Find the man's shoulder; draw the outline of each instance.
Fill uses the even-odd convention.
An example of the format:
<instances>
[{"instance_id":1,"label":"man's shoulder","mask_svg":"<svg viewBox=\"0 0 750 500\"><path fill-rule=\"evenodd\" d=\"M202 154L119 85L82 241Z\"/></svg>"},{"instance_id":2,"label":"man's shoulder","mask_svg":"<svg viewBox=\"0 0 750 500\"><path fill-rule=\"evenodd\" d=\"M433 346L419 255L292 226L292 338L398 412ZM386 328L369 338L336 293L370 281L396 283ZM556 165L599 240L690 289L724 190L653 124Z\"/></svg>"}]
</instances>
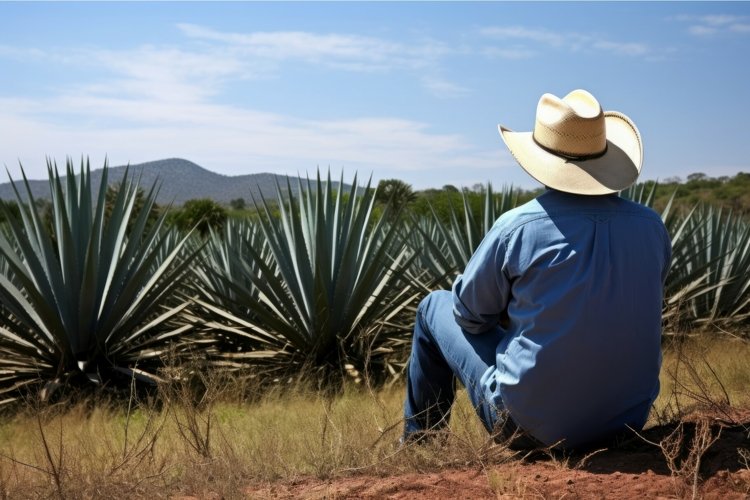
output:
<instances>
[{"instance_id":1,"label":"man's shoulder","mask_svg":"<svg viewBox=\"0 0 750 500\"><path fill-rule=\"evenodd\" d=\"M493 229L500 230L504 232L511 232L518 227L539 219L548 217L548 213L544 209L537 199L535 198L502 214L495 222Z\"/></svg>"},{"instance_id":2,"label":"man's shoulder","mask_svg":"<svg viewBox=\"0 0 750 500\"><path fill-rule=\"evenodd\" d=\"M522 226L541 222L558 217L581 217L597 215L608 215L631 216L646 218L662 225L661 216L651 208L616 195L596 196L572 195L551 190L503 214L496 220L494 229L506 233L511 233Z\"/></svg>"},{"instance_id":3,"label":"man's shoulder","mask_svg":"<svg viewBox=\"0 0 750 500\"><path fill-rule=\"evenodd\" d=\"M661 215L651 208L640 203L624 198L617 196L615 199L617 204L619 205L618 209L624 213L630 213L642 216L661 220Z\"/></svg>"}]
</instances>

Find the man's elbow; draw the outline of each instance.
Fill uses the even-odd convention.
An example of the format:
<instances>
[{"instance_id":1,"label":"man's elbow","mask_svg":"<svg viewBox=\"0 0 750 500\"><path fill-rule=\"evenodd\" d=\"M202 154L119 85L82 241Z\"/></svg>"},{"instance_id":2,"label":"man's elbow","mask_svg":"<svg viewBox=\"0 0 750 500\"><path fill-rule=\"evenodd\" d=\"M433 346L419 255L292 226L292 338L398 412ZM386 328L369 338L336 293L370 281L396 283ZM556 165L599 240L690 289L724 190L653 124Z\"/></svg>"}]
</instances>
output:
<instances>
[{"instance_id":1,"label":"man's elbow","mask_svg":"<svg viewBox=\"0 0 750 500\"><path fill-rule=\"evenodd\" d=\"M457 324L467 333L476 335L485 333L493 329L497 326L498 322L494 321L489 322L485 320L479 321L467 318L463 316L454 309L454 317Z\"/></svg>"}]
</instances>

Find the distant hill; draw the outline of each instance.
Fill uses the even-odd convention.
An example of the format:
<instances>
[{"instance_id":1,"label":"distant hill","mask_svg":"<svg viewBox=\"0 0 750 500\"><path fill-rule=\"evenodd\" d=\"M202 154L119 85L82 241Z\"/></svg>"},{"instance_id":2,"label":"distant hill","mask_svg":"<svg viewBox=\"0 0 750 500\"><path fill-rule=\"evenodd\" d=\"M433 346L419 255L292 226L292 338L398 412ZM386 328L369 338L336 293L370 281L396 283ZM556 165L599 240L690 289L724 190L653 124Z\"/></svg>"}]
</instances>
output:
<instances>
[{"instance_id":1,"label":"distant hill","mask_svg":"<svg viewBox=\"0 0 750 500\"><path fill-rule=\"evenodd\" d=\"M188 160L173 158L129 166L133 176L140 176L140 186L147 190L158 180L161 186L157 200L160 204L172 203L179 206L189 199L208 198L226 205L233 199L243 198L249 203L254 195L257 200L260 193L268 199L276 196L277 180L282 189L286 187L287 177L269 173L250 174L237 176L227 176L212 172ZM35 198L49 198L49 184L47 180L30 180L31 192ZM121 182L126 166L118 166L109 168L109 184ZM15 200L15 195L10 182L0 184L0 199ZM91 170L92 184L96 190L101 183L102 169ZM292 178L292 191L296 193L296 178ZM16 181L19 191L23 187Z\"/></svg>"}]
</instances>

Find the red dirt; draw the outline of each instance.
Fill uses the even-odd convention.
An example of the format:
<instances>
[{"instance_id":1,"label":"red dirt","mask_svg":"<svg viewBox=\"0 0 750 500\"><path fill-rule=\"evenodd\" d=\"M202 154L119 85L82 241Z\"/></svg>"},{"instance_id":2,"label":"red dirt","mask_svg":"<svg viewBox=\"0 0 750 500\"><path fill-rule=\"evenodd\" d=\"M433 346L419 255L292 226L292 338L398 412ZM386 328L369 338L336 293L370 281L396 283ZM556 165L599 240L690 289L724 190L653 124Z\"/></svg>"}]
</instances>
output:
<instances>
[{"instance_id":1,"label":"red dirt","mask_svg":"<svg viewBox=\"0 0 750 500\"><path fill-rule=\"evenodd\" d=\"M678 427L674 424L652 428L618 446L599 451L587 458L583 455L553 458L541 453L537 457L463 469L440 470L428 473L412 473L394 476L355 475L324 480L313 478L267 484L254 484L243 492L251 498L359 499L366 498L413 499L542 498L600 498L604 499L693 498L694 466L689 462L690 448L698 426L693 421L684 423L684 437L677 464L687 464L681 473L672 473L664 454L654 443L660 443ZM719 438L702 454L696 494L697 498L730 500L750 498L750 464L740 456L738 450L747 450L750 459L750 415L743 415L742 424L722 422L712 418L710 428L714 436L721 431Z\"/></svg>"}]
</instances>

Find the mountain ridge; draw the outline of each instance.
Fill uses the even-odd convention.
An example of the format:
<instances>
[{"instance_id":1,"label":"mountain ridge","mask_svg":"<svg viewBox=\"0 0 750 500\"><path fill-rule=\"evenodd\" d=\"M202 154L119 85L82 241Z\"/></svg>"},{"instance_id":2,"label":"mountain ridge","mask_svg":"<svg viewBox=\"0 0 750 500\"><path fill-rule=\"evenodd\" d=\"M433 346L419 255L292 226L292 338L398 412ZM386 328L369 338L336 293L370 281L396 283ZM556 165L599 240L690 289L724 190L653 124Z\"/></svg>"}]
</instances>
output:
<instances>
[{"instance_id":1,"label":"mountain ridge","mask_svg":"<svg viewBox=\"0 0 750 500\"><path fill-rule=\"evenodd\" d=\"M230 176L211 171L191 161L180 158L169 158L132 165L112 167L108 167L108 184L112 185L121 181L127 168L131 177L139 180L139 185L146 191L159 181L157 202L161 204L172 204L178 206L191 199L208 198L225 205L235 199L242 198L249 203L253 197L276 198L277 184L284 189L289 178L293 194L297 192L296 177L263 172ZM28 180L32 195L37 199L45 198L49 199L49 180ZM0 184L0 200L16 200L16 195L10 182ZM94 189L98 189L102 179L103 168L91 169L91 182ZM26 193L17 179L15 183L25 201ZM336 188L340 182L332 182Z\"/></svg>"}]
</instances>

